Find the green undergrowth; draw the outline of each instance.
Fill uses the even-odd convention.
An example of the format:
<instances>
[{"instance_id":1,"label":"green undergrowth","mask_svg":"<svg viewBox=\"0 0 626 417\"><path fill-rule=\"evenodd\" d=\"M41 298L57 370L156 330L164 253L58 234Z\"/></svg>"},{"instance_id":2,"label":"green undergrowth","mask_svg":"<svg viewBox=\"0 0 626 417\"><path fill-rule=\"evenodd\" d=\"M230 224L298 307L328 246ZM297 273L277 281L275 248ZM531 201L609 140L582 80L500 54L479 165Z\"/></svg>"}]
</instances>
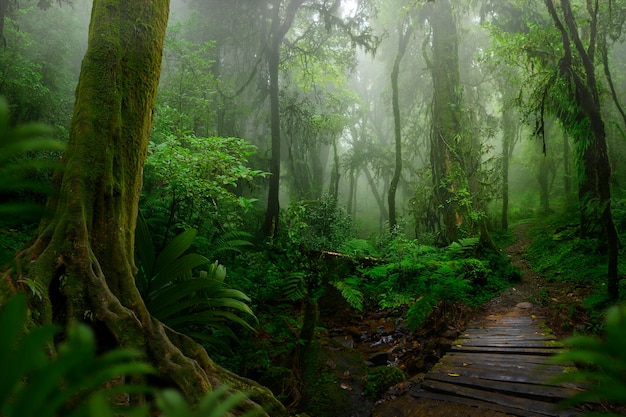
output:
<instances>
[{"instance_id":1,"label":"green undergrowth","mask_svg":"<svg viewBox=\"0 0 626 417\"><path fill-rule=\"evenodd\" d=\"M596 292L595 300L602 298L606 292L607 266L607 255L603 244L596 238L580 238L579 229L578 212L566 212L537 219L535 223L528 232L532 242L527 251L533 269L540 275L550 282L567 282L575 285L592 287ZM619 270L622 275L626 269L626 262L623 256L620 256ZM621 294L625 289L622 283ZM625 237L622 233L621 238L623 242Z\"/></svg>"},{"instance_id":2,"label":"green undergrowth","mask_svg":"<svg viewBox=\"0 0 626 417\"><path fill-rule=\"evenodd\" d=\"M463 239L444 248L422 245L412 240L397 239L390 245L394 250L386 253L385 261L377 265L358 268L359 275L350 276L351 282L363 292L366 308L371 310L395 307L405 304L409 306L406 319L409 327L416 328L423 324L440 303L457 303L475 307L485 302L519 279L519 274L502 254L480 248L477 239Z\"/></svg>"},{"instance_id":3,"label":"green undergrowth","mask_svg":"<svg viewBox=\"0 0 626 417\"><path fill-rule=\"evenodd\" d=\"M8 263L12 262L16 252L30 240L34 235L38 224L25 222L21 224L14 221L0 221L0 267Z\"/></svg>"},{"instance_id":4,"label":"green undergrowth","mask_svg":"<svg viewBox=\"0 0 626 417\"><path fill-rule=\"evenodd\" d=\"M536 219L527 233L533 241L527 249L528 259L533 270L546 281L545 287L540 289L536 301L553 311L553 315L561 322L560 327L565 334L578 334L601 333L603 329L604 312L614 302L609 299L606 285L607 281L607 262L606 247L598 238L581 238L580 234L578 213L573 210ZM624 258L624 250L622 247L618 266L621 277L626 270L626 262ZM620 286L620 301L626 300L626 283L623 279ZM620 238L624 243L624 229L618 227L618 232L622 232ZM616 216L616 224L620 225L621 217Z\"/></svg>"}]
</instances>

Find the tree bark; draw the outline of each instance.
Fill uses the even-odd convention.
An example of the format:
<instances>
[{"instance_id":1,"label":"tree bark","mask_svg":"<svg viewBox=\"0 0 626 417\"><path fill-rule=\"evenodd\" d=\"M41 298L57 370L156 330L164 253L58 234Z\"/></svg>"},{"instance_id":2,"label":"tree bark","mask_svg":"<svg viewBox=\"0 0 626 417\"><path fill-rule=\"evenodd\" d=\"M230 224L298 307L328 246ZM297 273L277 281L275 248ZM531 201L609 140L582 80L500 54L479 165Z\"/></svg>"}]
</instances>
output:
<instances>
[{"instance_id":1,"label":"tree bark","mask_svg":"<svg viewBox=\"0 0 626 417\"><path fill-rule=\"evenodd\" d=\"M563 156L564 178L564 191L568 205L570 204L572 199L571 186L571 180L572 176L570 158L571 151L570 150L569 138L566 131L564 129L563 134Z\"/></svg>"},{"instance_id":2,"label":"tree bark","mask_svg":"<svg viewBox=\"0 0 626 417\"><path fill-rule=\"evenodd\" d=\"M561 76L573 86L575 90L572 98L576 103L588 124L588 139L576 145L583 147L581 162L585 173L579 186L579 197L581 205L581 214L591 207L597 210L606 237L608 262L607 279L607 288L609 297L614 300L619 298L618 256L619 239L613 219L611 207L611 191L610 187L611 171L606 139L606 131L601 109L601 102L595 70L594 56L597 33L597 24L598 2L592 7L590 2L587 10L590 18L588 38L590 43L588 47L584 46L579 34L579 29L569 0L561 0L562 20L552 0L544 0L551 17L562 37L564 56L561 62ZM582 75L576 72L575 65L580 65ZM574 62L574 49L577 54L577 62Z\"/></svg>"},{"instance_id":3,"label":"tree bark","mask_svg":"<svg viewBox=\"0 0 626 417\"><path fill-rule=\"evenodd\" d=\"M63 170L55 175L61 191L47 203L54 216L42 222L36 242L17 255L17 277L10 271L3 276L4 281L14 282L15 278L27 277L40 283L45 290L42 298L31 297L31 308L39 312L38 324L54 323L64 327L70 320L89 321L95 330L99 346L129 347L141 351L168 383L179 388L191 403L195 403L214 386L228 384L234 389L252 393L247 408L265 408L266 414L283 416L287 413L267 389L233 374L215 365L200 345L164 326L149 314L135 285L134 240L143 168L147 152L169 10L169 0L95 0L92 9L88 48L82 64L67 151L63 157Z\"/></svg>"},{"instance_id":4,"label":"tree bark","mask_svg":"<svg viewBox=\"0 0 626 417\"><path fill-rule=\"evenodd\" d=\"M280 13L282 0L273 1L274 12L270 40L267 51L269 79L270 113L271 147L270 173L267 208L264 223L262 227L263 236L274 236L278 229L278 225L280 209L279 198L281 154L280 113L279 90L280 47L295 18L297 11L305 0L290 0L286 8L286 17L281 21Z\"/></svg>"},{"instance_id":5,"label":"tree bark","mask_svg":"<svg viewBox=\"0 0 626 417\"><path fill-rule=\"evenodd\" d=\"M402 170L402 140L398 81L401 61L406 52L409 38L412 31L412 26L410 22L402 22L398 28L398 46L391 74L392 96L392 103L394 122L395 160L394 172L390 183L388 195L389 219L389 225L391 232L397 226L396 211L396 193Z\"/></svg>"},{"instance_id":6,"label":"tree bark","mask_svg":"<svg viewBox=\"0 0 626 417\"><path fill-rule=\"evenodd\" d=\"M458 239L458 226L462 221L455 202L456 178L460 173L452 154L461 133L460 84L460 77L458 59L458 43L456 25L452 13L451 5L449 0L440 0L427 6L431 8L432 46L433 53L431 65L434 92L433 99L433 124L431 136L431 163L435 194L440 213L443 243L448 244Z\"/></svg>"},{"instance_id":7,"label":"tree bark","mask_svg":"<svg viewBox=\"0 0 626 417\"><path fill-rule=\"evenodd\" d=\"M333 161L333 165L331 171L330 181L329 188L329 195L336 205L338 201L339 191L340 171L340 160L338 151L337 142L338 138L334 136L332 139Z\"/></svg>"},{"instance_id":8,"label":"tree bark","mask_svg":"<svg viewBox=\"0 0 626 417\"><path fill-rule=\"evenodd\" d=\"M542 155L541 159L539 162L539 167L537 176L537 180L539 184L540 192L540 204L542 214L547 214L550 212L549 201L549 181L548 177L549 171L548 165L549 163L547 155Z\"/></svg>"},{"instance_id":9,"label":"tree bark","mask_svg":"<svg viewBox=\"0 0 626 417\"><path fill-rule=\"evenodd\" d=\"M513 148L516 141L515 134L516 130L510 112L512 110L505 110L502 119L502 174L502 209L501 224L502 230L508 230L509 191L509 180L510 160Z\"/></svg>"},{"instance_id":10,"label":"tree bark","mask_svg":"<svg viewBox=\"0 0 626 417\"><path fill-rule=\"evenodd\" d=\"M372 192L372 194L380 210L379 214L382 219L387 219L388 215L386 207L383 200L384 193L382 197L381 194L376 187L376 182L372 176L367 166L363 166L362 169L366 177L368 183Z\"/></svg>"}]
</instances>

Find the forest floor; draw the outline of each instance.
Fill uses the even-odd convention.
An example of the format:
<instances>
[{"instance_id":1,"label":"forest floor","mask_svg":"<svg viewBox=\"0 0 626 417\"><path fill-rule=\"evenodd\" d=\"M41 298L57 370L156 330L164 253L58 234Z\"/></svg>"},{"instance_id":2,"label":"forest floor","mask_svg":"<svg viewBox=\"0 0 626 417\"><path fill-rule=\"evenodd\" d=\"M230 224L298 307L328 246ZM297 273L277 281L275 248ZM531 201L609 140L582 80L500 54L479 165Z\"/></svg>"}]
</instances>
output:
<instances>
[{"instance_id":1,"label":"forest floor","mask_svg":"<svg viewBox=\"0 0 626 417\"><path fill-rule=\"evenodd\" d=\"M526 235L530 224L522 224L515 228L516 238L514 243L503 249L510 257L512 262L521 272L521 280L513 287L506 290L480 308L470 313L470 317L465 320L469 323L476 323L492 315L505 314L515 310L521 302L524 308L531 308L533 313L546 319L546 323L559 338L568 336L568 331L564 330L576 328L569 323L564 323L564 320L571 320L556 309L539 305L539 300L546 299L552 304L561 300L569 301L568 305L573 305L584 298L585 289L572 290L569 286L562 283L548 283L536 274L530 267L525 254L525 250L530 243L530 238ZM395 393L390 393L385 400L379 401L374 408L372 417L407 417L411 416L438 417L505 417L509 414L460 404L424 399L413 398L410 394L410 389L421 381L423 373L410 379L405 385L404 389L396 389Z\"/></svg>"}]
</instances>

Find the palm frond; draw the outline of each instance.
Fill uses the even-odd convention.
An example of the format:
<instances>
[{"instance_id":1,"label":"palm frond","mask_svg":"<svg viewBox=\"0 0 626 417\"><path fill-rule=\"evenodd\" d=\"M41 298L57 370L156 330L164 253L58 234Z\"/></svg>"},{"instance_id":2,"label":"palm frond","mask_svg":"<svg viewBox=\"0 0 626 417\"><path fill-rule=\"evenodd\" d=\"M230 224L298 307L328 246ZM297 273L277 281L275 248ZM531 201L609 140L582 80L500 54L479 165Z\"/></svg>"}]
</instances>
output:
<instances>
[{"instance_id":1,"label":"palm frond","mask_svg":"<svg viewBox=\"0 0 626 417\"><path fill-rule=\"evenodd\" d=\"M283 284L283 291L286 298L291 301L297 301L303 299L307 294L306 274L300 272L295 272L288 275Z\"/></svg>"}]
</instances>

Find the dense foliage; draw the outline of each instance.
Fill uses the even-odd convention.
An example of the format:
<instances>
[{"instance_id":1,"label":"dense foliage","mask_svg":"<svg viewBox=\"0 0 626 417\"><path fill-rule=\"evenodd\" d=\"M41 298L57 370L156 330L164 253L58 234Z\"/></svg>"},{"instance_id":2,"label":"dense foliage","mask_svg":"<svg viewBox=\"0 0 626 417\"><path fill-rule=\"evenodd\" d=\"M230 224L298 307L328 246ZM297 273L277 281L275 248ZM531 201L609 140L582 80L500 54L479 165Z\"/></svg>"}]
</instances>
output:
<instances>
[{"instance_id":1,"label":"dense foliage","mask_svg":"<svg viewBox=\"0 0 626 417\"><path fill-rule=\"evenodd\" d=\"M626 115L623 109L625 57L623 1L387 1L331 2L318 0L173 2L156 102L146 130L141 190L138 217L126 220L137 229L116 231L129 242L129 275L136 301L171 332L196 339L220 366L268 385L291 410L326 413L331 397L312 399L310 393L339 382L315 367L327 359L324 308L362 319L382 311L398 311L412 333L443 313L478 307L519 281L520 275L499 249L512 241L512 228L531 222L528 260L545 282L534 301L561 318L562 333L606 333L607 345L582 337L571 342L582 350L573 356L596 364L590 379L598 384L620 384L595 355L610 352L617 364L623 358L614 352L624 315L608 308L625 300L626 179L624 146ZM219 401L224 412L245 399L217 390L192 411L178 393L124 385L121 376L146 382L155 371L128 350L98 351L93 332L83 325L66 323L58 308L49 314L63 329L46 326L22 333L46 292L63 286L64 272L43 287L37 276L24 276L14 256L47 231L38 222L54 214L44 209L46 197L56 203L63 173L58 163L70 131L74 92L85 45L89 2L76 0L73 8L46 3L46 9L11 2L4 18L0 68L0 148L0 262L8 272L0 293L2 345L7 357L33 358L31 366L18 369L17 360L0 379L0 414L9 416L35 413L89 415L96 406L107 416L114 414L109 394L150 391L165 416L199 415ZM366 397L374 400L404 375L397 369L375 368L369 373ZM9 293L20 290L30 297L28 317L19 298L9 303ZM113 114L134 117L121 98ZM119 174L124 164L109 160L104 165ZM48 357L41 352L46 341L56 347ZM111 195L127 190L112 181ZM92 309L85 309L83 320L93 322ZM60 374L66 383L56 387L51 381ZM49 30L54 20L65 30ZM55 301L66 302L57 289ZM142 33L141 21L131 29Z\"/></svg>"}]
</instances>

